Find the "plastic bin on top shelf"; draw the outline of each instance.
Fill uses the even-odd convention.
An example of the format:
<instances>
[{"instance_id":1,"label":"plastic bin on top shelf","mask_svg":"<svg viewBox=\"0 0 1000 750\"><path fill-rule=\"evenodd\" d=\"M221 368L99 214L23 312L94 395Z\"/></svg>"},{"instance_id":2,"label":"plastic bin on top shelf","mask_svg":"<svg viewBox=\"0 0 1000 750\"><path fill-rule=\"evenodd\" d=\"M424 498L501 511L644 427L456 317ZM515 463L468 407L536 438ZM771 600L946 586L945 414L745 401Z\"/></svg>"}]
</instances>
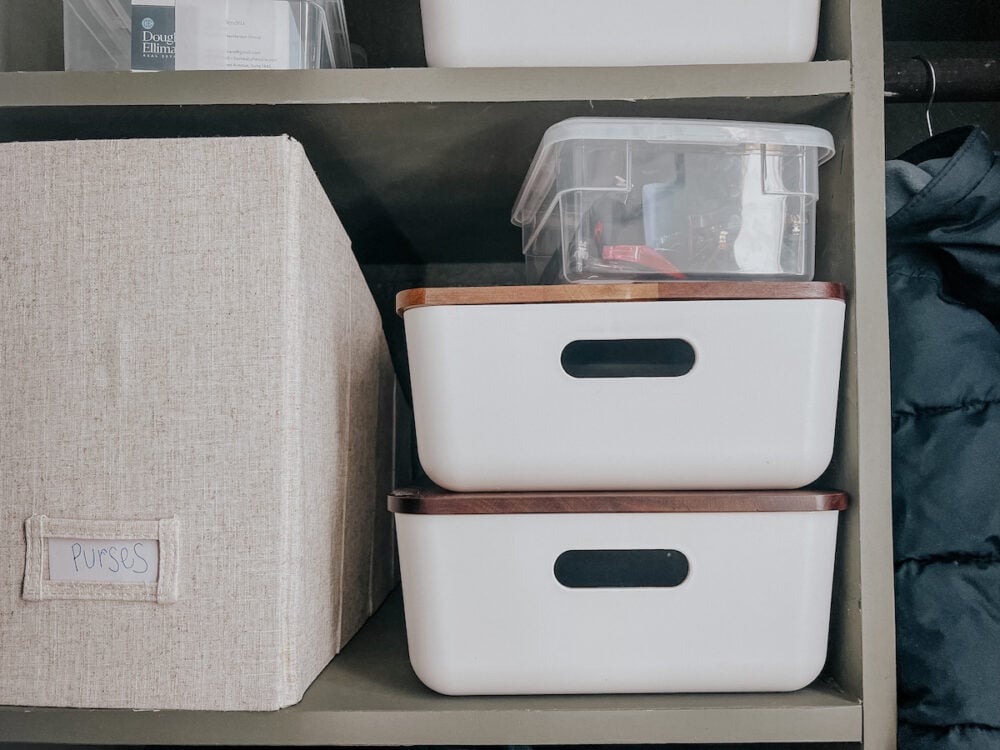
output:
<instances>
[{"instance_id":1,"label":"plastic bin on top shelf","mask_svg":"<svg viewBox=\"0 0 1000 750\"><path fill-rule=\"evenodd\" d=\"M65 69L83 71L291 69L341 68L353 66L342 0L76 0L64 0Z\"/></svg>"},{"instance_id":2,"label":"plastic bin on top shelf","mask_svg":"<svg viewBox=\"0 0 1000 750\"><path fill-rule=\"evenodd\" d=\"M523 245L529 283L636 281L680 279L731 279L812 280L815 240L815 204L819 197L818 166L834 156L832 134L819 128L801 125L698 120L617 118L573 118L553 125L544 134L514 208L511 220L523 228Z\"/></svg>"},{"instance_id":3,"label":"plastic bin on top shelf","mask_svg":"<svg viewBox=\"0 0 1000 750\"><path fill-rule=\"evenodd\" d=\"M611 4L605 0L421 0L427 64L436 67L602 66L676 65L680 64L808 62L816 52L821 0L619 0Z\"/></svg>"}]
</instances>

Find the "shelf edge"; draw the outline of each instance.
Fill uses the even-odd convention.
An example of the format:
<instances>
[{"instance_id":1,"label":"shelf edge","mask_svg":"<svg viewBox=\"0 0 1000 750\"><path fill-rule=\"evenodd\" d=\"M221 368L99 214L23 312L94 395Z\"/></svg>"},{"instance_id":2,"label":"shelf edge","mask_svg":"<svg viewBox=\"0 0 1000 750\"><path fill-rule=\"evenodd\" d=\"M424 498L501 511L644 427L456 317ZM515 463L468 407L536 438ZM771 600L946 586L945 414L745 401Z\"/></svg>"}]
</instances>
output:
<instances>
[{"instance_id":1,"label":"shelf edge","mask_svg":"<svg viewBox=\"0 0 1000 750\"><path fill-rule=\"evenodd\" d=\"M241 714L206 714L203 718L186 711L187 719L179 722L173 712L149 713L67 710L34 710L12 716L10 708L3 722L5 741L84 744L201 745L215 744L392 746L397 745L609 744L720 743L739 737L741 742L861 742L862 732L862 706L845 702L843 706L754 709L715 708L662 710L623 709L612 711L573 710L417 711L359 711L303 712L253 715Z\"/></svg>"},{"instance_id":2,"label":"shelf edge","mask_svg":"<svg viewBox=\"0 0 1000 750\"><path fill-rule=\"evenodd\" d=\"M622 68L518 68L470 69L418 68L301 71L202 71L159 73L44 72L0 73L0 107L200 105L248 104L274 105L558 101L634 101L678 98L800 96L849 94L852 86L850 62L838 60L797 64L718 65Z\"/></svg>"}]
</instances>

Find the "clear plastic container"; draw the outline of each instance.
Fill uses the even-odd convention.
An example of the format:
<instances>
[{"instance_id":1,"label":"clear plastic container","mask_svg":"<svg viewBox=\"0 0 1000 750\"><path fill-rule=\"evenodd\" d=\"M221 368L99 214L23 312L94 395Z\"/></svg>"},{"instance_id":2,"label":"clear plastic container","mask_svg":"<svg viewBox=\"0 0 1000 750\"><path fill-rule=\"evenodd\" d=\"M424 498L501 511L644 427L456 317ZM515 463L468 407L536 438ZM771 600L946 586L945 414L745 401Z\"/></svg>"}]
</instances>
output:
<instances>
[{"instance_id":1,"label":"clear plastic container","mask_svg":"<svg viewBox=\"0 0 1000 750\"><path fill-rule=\"evenodd\" d=\"M65 70L94 71L225 69L303 69L352 67L350 46L342 0L142 0L64 0ZM141 39L133 46L133 30L150 33L151 55L142 53ZM241 27L244 16L252 19L247 26ZM287 26L287 35L277 32Z\"/></svg>"},{"instance_id":2,"label":"clear plastic container","mask_svg":"<svg viewBox=\"0 0 1000 750\"><path fill-rule=\"evenodd\" d=\"M812 126L699 120L606 118L575 118L555 124L546 131L517 200L511 219L523 229L523 246L529 283L636 281L715 278L809 280L813 277L815 236L815 204L818 197L818 166L832 157L834 150L831 133Z\"/></svg>"}]
</instances>

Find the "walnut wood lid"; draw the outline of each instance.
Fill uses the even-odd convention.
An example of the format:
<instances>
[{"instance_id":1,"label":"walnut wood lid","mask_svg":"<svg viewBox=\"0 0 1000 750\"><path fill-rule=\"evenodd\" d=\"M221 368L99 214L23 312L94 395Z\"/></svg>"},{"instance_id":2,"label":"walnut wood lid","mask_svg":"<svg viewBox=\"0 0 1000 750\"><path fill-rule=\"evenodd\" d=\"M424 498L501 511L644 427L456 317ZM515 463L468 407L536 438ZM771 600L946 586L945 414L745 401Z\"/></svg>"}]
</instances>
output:
<instances>
[{"instance_id":1,"label":"walnut wood lid","mask_svg":"<svg viewBox=\"0 0 1000 750\"><path fill-rule=\"evenodd\" d=\"M452 305L522 304L678 300L832 299L844 301L845 290L842 284L826 282L703 281L671 281L660 283L524 286L432 288L420 288L401 291L396 295L396 312L402 316L405 311L416 307Z\"/></svg>"},{"instance_id":2,"label":"walnut wood lid","mask_svg":"<svg viewBox=\"0 0 1000 750\"><path fill-rule=\"evenodd\" d=\"M842 492L815 490L748 491L622 492L549 492L455 493L433 486L397 489L388 496L388 509L395 513L435 515L517 514L534 513L643 513L786 512L841 511L848 506L848 496Z\"/></svg>"}]
</instances>

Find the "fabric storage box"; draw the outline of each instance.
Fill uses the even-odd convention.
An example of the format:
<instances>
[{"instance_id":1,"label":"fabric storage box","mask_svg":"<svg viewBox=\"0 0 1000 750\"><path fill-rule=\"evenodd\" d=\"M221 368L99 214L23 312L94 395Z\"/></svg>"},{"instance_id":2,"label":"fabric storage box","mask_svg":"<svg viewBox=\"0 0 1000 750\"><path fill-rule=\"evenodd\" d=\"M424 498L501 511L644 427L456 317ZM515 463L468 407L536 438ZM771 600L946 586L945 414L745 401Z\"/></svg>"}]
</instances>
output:
<instances>
[{"instance_id":1,"label":"fabric storage box","mask_svg":"<svg viewBox=\"0 0 1000 750\"><path fill-rule=\"evenodd\" d=\"M604 0L420 0L428 65L451 67L564 66L633 66L679 64L807 62L814 56L817 41L820 0L621 0L612 4Z\"/></svg>"},{"instance_id":2,"label":"fabric storage box","mask_svg":"<svg viewBox=\"0 0 1000 750\"><path fill-rule=\"evenodd\" d=\"M456 491L666 489L767 489L800 487L818 478L830 461L833 446L844 315L843 287L833 284L805 282L773 283L674 282L661 284L425 289L402 291L395 302L404 321L412 384L418 455L427 475L440 486Z\"/></svg>"},{"instance_id":3,"label":"fabric storage box","mask_svg":"<svg viewBox=\"0 0 1000 750\"><path fill-rule=\"evenodd\" d=\"M818 167L834 155L832 134L819 128L801 125L699 120L619 118L573 118L551 126L543 137L515 205L511 220L522 229L528 283L635 281L689 278L812 280L815 238L815 206L819 192Z\"/></svg>"},{"instance_id":4,"label":"fabric storage box","mask_svg":"<svg viewBox=\"0 0 1000 750\"><path fill-rule=\"evenodd\" d=\"M395 511L410 661L419 678L434 690L448 694L791 691L805 687L817 677L825 662L838 513L848 502L842 493L787 491L775 493L483 494L460 495L427 488L393 492L389 507Z\"/></svg>"},{"instance_id":5,"label":"fabric storage box","mask_svg":"<svg viewBox=\"0 0 1000 750\"><path fill-rule=\"evenodd\" d=\"M2 704L163 709L263 710L292 704L378 605L395 582L391 520L383 499L391 488L393 375L377 311L341 226L299 144L285 137L4 144L0 146L4 219L0 226L0 669Z\"/></svg>"},{"instance_id":6,"label":"fabric storage box","mask_svg":"<svg viewBox=\"0 0 1000 750\"><path fill-rule=\"evenodd\" d=\"M240 69L303 69L351 67L351 55L342 0L64 0L64 68L69 71Z\"/></svg>"}]
</instances>

